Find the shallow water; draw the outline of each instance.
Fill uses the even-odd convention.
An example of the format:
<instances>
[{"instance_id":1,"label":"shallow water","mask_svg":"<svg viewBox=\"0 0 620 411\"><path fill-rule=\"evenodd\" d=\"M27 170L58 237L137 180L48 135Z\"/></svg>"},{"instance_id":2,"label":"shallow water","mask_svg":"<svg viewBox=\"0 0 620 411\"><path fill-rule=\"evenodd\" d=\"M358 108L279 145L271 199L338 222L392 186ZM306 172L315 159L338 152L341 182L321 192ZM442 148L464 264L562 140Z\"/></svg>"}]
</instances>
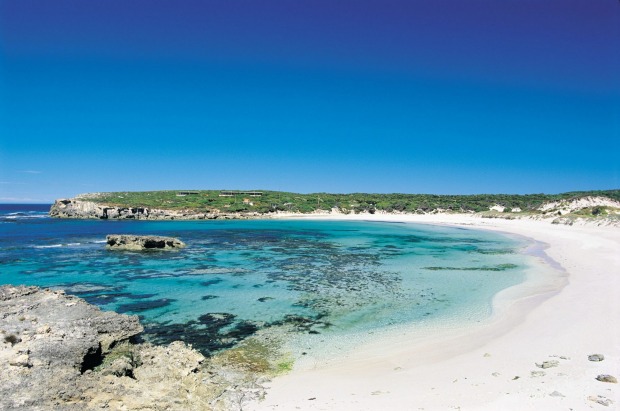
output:
<instances>
[{"instance_id":1,"label":"shallow water","mask_svg":"<svg viewBox=\"0 0 620 411\"><path fill-rule=\"evenodd\" d=\"M46 217L47 206L1 206L0 211L0 283L36 285L63 289L107 310L140 315L146 327L145 338L159 343L182 339L205 353L230 347L259 330L285 324L293 327L298 334L336 339L400 324L443 322L475 322L488 317L491 312L491 299L498 291L523 281L528 257L518 252L528 244L523 240L499 234L451 227L354 221L264 220L235 221L107 221L50 219ZM177 237L189 245L180 251L122 252L105 250L105 236L112 233L153 234Z\"/></svg>"}]
</instances>

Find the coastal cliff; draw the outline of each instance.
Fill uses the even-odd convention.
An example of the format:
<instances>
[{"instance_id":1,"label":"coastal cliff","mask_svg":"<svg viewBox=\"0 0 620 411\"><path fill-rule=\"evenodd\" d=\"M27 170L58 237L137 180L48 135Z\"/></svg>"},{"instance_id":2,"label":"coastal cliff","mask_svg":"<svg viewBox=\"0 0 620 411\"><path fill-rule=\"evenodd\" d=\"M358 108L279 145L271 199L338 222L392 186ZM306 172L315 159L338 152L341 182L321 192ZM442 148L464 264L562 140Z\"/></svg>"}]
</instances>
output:
<instances>
[{"instance_id":1,"label":"coastal cliff","mask_svg":"<svg viewBox=\"0 0 620 411\"><path fill-rule=\"evenodd\" d=\"M177 210L142 207L117 206L98 203L91 201L76 198L74 199L59 199L54 202L50 209L49 216L57 218L88 219L122 219L145 220L200 220L223 219L240 219L260 216L260 213L251 212L249 213L223 213L216 210L205 212L200 212L193 210Z\"/></svg>"}]
</instances>

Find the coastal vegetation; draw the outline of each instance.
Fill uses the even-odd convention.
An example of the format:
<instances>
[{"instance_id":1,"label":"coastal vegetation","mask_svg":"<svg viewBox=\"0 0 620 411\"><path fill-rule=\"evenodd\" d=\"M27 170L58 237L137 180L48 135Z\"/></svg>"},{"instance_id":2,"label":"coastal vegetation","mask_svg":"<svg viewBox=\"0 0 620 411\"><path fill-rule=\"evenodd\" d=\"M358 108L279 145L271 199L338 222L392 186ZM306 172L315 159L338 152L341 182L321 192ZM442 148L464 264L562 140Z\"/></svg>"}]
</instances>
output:
<instances>
[{"instance_id":1,"label":"coastal vegetation","mask_svg":"<svg viewBox=\"0 0 620 411\"><path fill-rule=\"evenodd\" d=\"M256 190L252 191L208 190L177 191L168 190L163 191L129 192L114 192L87 194L77 197L97 203L113 206L154 208L173 210L190 210L200 212L243 212L269 213L279 211L309 213L319 210L330 210L336 208L344 213L386 212L426 213L438 210L450 212L487 212L493 207L499 206L503 213L545 213L539 209L544 204L556 201L570 201L586 197L604 197L620 202L620 190L580 191L557 194L528 194L524 195L508 194L443 195L423 194L380 194L358 193L345 194L319 193L304 194L291 192ZM595 206L580 210L581 215L595 215L605 214L606 207Z\"/></svg>"}]
</instances>

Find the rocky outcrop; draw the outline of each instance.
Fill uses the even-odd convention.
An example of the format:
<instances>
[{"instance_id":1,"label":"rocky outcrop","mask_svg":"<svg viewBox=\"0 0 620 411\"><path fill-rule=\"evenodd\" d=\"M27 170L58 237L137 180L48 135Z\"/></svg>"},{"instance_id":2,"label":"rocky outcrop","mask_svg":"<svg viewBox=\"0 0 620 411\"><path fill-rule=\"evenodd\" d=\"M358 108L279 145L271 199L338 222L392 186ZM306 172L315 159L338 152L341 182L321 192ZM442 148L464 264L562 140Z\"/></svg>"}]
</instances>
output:
<instances>
[{"instance_id":1,"label":"rocky outcrop","mask_svg":"<svg viewBox=\"0 0 620 411\"><path fill-rule=\"evenodd\" d=\"M104 312L76 297L68 296L60 291L42 290L36 287L22 287L2 286L0 290L0 368L0 399L10 409L33 409L67 401L80 395L76 387L81 375L101 363L102 359L118 344L140 333L143 329L136 316L119 315L113 312Z\"/></svg>"},{"instance_id":2,"label":"rocky outcrop","mask_svg":"<svg viewBox=\"0 0 620 411\"><path fill-rule=\"evenodd\" d=\"M145 220L200 220L223 219L242 219L253 218L262 216L262 214L253 212L243 213L223 213L215 210L210 212L198 212L194 210L172 210L158 209L143 207L131 207L108 205L81 199L59 199L51 206L49 214L51 217L58 218L87 219L122 219Z\"/></svg>"},{"instance_id":3,"label":"rocky outcrop","mask_svg":"<svg viewBox=\"0 0 620 411\"><path fill-rule=\"evenodd\" d=\"M114 234L110 235L107 235L106 240L107 244L106 247L111 250L129 250L133 251L154 250L167 250L183 248L187 245L176 238L171 237L155 236L120 235L119 235Z\"/></svg>"},{"instance_id":4,"label":"rocky outcrop","mask_svg":"<svg viewBox=\"0 0 620 411\"><path fill-rule=\"evenodd\" d=\"M132 338L143 331L137 317L102 311L79 298L66 295L62 292L22 286L1 286L0 291L0 410L34 411L52 410L75 411L108 409L117 410L241 410L246 402L264 395L263 377L226 362L210 361L197 351L179 341L163 346L133 343Z\"/></svg>"}]
</instances>

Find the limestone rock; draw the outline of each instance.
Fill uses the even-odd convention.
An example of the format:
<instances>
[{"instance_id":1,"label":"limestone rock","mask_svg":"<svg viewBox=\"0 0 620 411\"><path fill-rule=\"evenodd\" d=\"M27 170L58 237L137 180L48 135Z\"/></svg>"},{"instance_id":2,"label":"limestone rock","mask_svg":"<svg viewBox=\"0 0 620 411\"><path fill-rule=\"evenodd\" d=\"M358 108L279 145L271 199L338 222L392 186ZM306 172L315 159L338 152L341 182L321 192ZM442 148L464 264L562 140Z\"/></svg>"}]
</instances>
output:
<instances>
[{"instance_id":1,"label":"limestone rock","mask_svg":"<svg viewBox=\"0 0 620 411\"><path fill-rule=\"evenodd\" d=\"M221 410L244 409L245 404L264 395L263 382L258 375L237 369L233 364L209 364L204 356L181 342L174 342L167 346L132 343L131 338L143 331L137 317L102 311L79 298L67 295L63 292L30 287L0 286L0 410L25 411L42 410L87 411L104 409L134 411L203 410Z\"/></svg>"},{"instance_id":2,"label":"limestone rock","mask_svg":"<svg viewBox=\"0 0 620 411\"><path fill-rule=\"evenodd\" d=\"M617 381L616 377L609 375L605 374L601 374L596 377L596 380L603 382L612 383L617 383Z\"/></svg>"},{"instance_id":3,"label":"limestone rock","mask_svg":"<svg viewBox=\"0 0 620 411\"><path fill-rule=\"evenodd\" d=\"M51 401L64 395L71 397L77 386L82 372L94 366L113 344L139 334L143 329L136 316L121 315L111 312L104 312L80 299L60 292L30 287L1 286L0 293L0 329L4 335L2 339L5 343L0 346L0 397L9 409L34 409L49 406ZM42 392L50 395L41 397Z\"/></svg>"},{"instance_id":4,"label":"limestone rock","mask_svg":"<svg viewBox=\"0 0 620 411\"><path fill-rule=\"evenodd\" d=\"M106 236L107 248L113 250L128 250L137 251L159 249L164 249L166 250L182 248L186 246L183 242L173 237L151 236L125 235L118 235L115 234Z\"/></svg>"},{"instance_id":5,"label":"limestone rock","mask_svg":"<svg viewBox=\"0 0 620 411\"><path fill-rule=\"evenodd\" d=\"M609 406L614 403L613 402L613 401L605 397L600 395L596 395L596 396L593 395L588 397L588 400L592 401L604 406Z\"/></svg>"},{"instance_id":6,"label":"limestone rock","mask_svg":"<svg viewBox=\"0 0 620 411\"><path fill-rule=\"evenodd\" d=\"M101 375L113 375L118 377L127 376L132 376L133 374L134 365L129 357L121 357L114 360L111 364L106 367L102 368Z\"/></svg>"},{"instance_id":7,"label":"limestone rock","mask_svg":"<svg viewBox=\"0 0 620 411\"><path fill-rule=\"evenodd\" d=\"M144 220L199 220L222 219L245 219L263 216L263 214L256 212L239 212L223 213L218 210L213 210L206 212L202 212L194 210L178 210L154 209L146 207L141 207L119 206L94 202L91 198L83 197L67 199L59 199L54 202L50 209L49 213L50 217L57 218L84 219L121 219Z\"/></svg>"},{"instance_id":8,"label":"limestone rock","mask_svg":"<svg viewBox=\"0 0 620 411\"><path fill-rule=\"evenodd\" d=\"M595 362L599 362L604 360L604 355L600 354L593 354L588 356L588 360L591 361Z\"/></svg>"},{"instance_id":9,"label":"limestone rock","mask_svg":"<svg viewBox=\"0 0 620 411\"><path fill-rule=\"evenodd\" d=\"M536 366L540 368L546 369L549 368L556 367L559 365L559 361L555 360L548 360L550 361L545 361L541 363L536 363Z\"/></svg>"},{"instance_id":10,"label":"limestone rock","mask_svg":"<svg viewBox=\"0 0 620 411\"><path fill-rule=\"evenodd\" d=\"M23 353L16 356L9 360L9 365L14 366L28 367L33 365L30 362L28 354Z\"/></svg>"}]
</instances>

